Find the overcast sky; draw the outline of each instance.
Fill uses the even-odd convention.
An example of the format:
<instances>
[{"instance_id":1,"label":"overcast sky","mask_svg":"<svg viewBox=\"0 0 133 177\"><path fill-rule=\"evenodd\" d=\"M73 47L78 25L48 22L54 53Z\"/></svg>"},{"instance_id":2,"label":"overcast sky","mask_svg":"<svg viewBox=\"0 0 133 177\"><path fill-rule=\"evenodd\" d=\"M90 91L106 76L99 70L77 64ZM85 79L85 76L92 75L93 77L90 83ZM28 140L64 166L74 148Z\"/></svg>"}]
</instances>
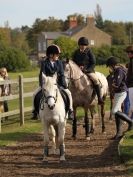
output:
<instances>
[{"instance_id":1,"label":"overcast sky","mask_svg":"<svg viewBox=\"0 0 133 177\"><path fill-rule=\"evenodd\" d=\"M82 14L85 16L89 14L93 14L96 9L96 5L99 4L102 10L102 14L103 20L121 21L125 22L128 21L132 21L133 23L133 0L0 0L0 26L4 26L4 22L8 21L11 28L20 27L26 25L27 24L30 28L34 22L36 18L45 19L47 19L49 16L53 16L58 19L63 19L63 20L67 19L67 16L76 13Z\"/></svg>"}]
</instances>

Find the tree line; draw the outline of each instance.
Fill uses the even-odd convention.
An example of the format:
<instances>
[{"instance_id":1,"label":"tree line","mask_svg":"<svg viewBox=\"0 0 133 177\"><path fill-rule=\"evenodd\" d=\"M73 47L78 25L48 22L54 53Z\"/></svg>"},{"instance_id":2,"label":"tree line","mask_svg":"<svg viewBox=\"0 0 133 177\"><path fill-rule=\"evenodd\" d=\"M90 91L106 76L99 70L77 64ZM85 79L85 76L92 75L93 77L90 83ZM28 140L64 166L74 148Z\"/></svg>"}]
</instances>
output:
<instances>
[{"instance_id":1,"label":"tree line","mask_svg":"<svg viewBox=\"0 0 133 177\"><path fill-rule=\"evenodd\" d=\"M9 70L13 71L27 68L29 67L26 67L30 65L28 57L31 53L36 53L37 39L37 38L40 33L40 32L47 31L66 31L69 27L69 18L74 15L77 19L77 24L80 25L84 25L86 22L86 18L81 14L79 14L75 13L75 14L68 15L66 20L57 19L54 17L50 17L47 19L42 19L38 18L36 19L31 27L27 26L23 26L20 28L11 29L8 25L8 24L4 27L0 27L0 67L3 67L3 65L7 66ZM97 62L97 64L103 64L105 63L105 59L110 55L114 55L118 57L119 57L121 62L125 62L126 61L126 57L124 51L125 46L129 44L132 44L133 40L133 22L114 22L110 20L103 20L102 15L102 11L99 5L97 5L94 14L96 25L98 28L104 31L112 36L112 45L111 47L107 46L102 46L99 48L93 48L93 50L96 56ZM70 39L64 38L60 38L55 41L55 42L59 43L61 46L63 50L63 57L70 57L72 56L72 52L77 46L76 42ZM62 42L58 41L60 40L64 40L63 41L64 46L62 46ZM18 65L18 67L14 66L11 65ZM64 49L67 48L67 50Z\"/></svg>"}]
</instances>

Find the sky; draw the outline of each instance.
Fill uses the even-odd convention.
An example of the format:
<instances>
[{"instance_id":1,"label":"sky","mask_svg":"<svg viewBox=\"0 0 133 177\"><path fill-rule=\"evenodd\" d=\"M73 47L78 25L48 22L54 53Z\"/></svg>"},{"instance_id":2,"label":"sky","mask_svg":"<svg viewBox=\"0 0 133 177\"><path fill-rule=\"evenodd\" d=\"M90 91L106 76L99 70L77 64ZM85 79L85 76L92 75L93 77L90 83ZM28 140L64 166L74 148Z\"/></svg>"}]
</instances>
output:
<instances>
[{"instance_id":1,"label":"sky","mask_svg":"<svg viewBox=\"0 0 133 177\"><path fill-rule=\"evenodd\" d=\"M76 13L81 14L86 17L88 15L93 15L95 10L96 10L96 5L99 4L102 10L102 16L103 20L120 21L126 22L131 21L133 22L133 0L0 0L0 26L4 28L5 22L7 22L8 20L10 28L14 28L23 26L27 25L31 27L37 18L44 19L48 19L48 17L54 17L58 19L66 20L68 15L70 15Z\"/></svg>"}]
</instances>

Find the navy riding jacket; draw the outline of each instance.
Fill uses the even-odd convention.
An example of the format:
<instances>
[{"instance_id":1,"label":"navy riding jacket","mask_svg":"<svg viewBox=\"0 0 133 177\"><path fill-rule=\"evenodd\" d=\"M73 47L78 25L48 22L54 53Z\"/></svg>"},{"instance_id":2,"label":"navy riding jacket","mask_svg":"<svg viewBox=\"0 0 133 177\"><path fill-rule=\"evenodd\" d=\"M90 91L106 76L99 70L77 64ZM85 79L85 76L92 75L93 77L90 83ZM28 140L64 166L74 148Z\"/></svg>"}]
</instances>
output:
<instances>
[{"instance_id":1,"label":"navy riding jacket","mask_svg":"<svg viewBox=\"0 0 133 177\"><path fill-rule=\"evenodd\" d=\"M113 89L115 93L120 93L128 90L126 84L126 82L127 72L125 68L120 66L121 67L116 68L114 72L113 85L114 83L115 87L113 87Z\"/></svg>"},{"instance_id":2,"label":"navy riding jacket","mask_svg":"<svg viewBox=\"0 0 133 177\"><path fill-rule=\"evenodd\" d=\"M95 57L89 48L87 48L82 52L81 53L80 49L76 50L73 56L73 61L79 66L84 66L84 69L83 70L87 73L95 72L95 70L94 70L96 62Z\"/></svg>"},{"instance_id":3,"label":"navy riding jacket","mask_svg":"<svg viewBox=\"0 0 133 177\"><path fill-rule=\"evenodd\" d=\"M56 72L57 74L57 81L58 85L63 87L65 90L67 87L67 85L65 80L64 71L63 64L61 60L56 60L54 63L54 65L52 65L48 57L47 59L42 61L41 63L41 67L39 77L39 83L42 88L42 73L43 73L47 76L48 76L52 77Z\"/></svg>"}]
</instances>

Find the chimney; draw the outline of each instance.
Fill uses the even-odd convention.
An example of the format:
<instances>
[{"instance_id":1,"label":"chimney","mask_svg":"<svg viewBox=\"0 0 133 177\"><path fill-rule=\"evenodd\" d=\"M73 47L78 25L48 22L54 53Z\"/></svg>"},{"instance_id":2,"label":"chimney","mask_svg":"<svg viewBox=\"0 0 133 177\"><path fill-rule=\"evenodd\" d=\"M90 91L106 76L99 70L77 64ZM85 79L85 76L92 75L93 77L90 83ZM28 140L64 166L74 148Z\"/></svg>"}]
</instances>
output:
<instances>
[{"instance_id":1,"label":"chimney","mask_svg":"<svg viewBox=\"0 0 133 177\"><path fill-rule=\"evenodd\" d=\"M77 26L77 20L76 16L73 16L69 18L69 28L73 28Z\"/></svg>"},{"instance_id":2,"label":"chimney","mask_svg":"<svg viewBox=\"0 0 133 177\"><path fill-rule=\"evenodd\" d=\"M95 20L94 16L90 15L86 18L87 25L91 26L95 26Z\"/></svg>"}]
</instances>

